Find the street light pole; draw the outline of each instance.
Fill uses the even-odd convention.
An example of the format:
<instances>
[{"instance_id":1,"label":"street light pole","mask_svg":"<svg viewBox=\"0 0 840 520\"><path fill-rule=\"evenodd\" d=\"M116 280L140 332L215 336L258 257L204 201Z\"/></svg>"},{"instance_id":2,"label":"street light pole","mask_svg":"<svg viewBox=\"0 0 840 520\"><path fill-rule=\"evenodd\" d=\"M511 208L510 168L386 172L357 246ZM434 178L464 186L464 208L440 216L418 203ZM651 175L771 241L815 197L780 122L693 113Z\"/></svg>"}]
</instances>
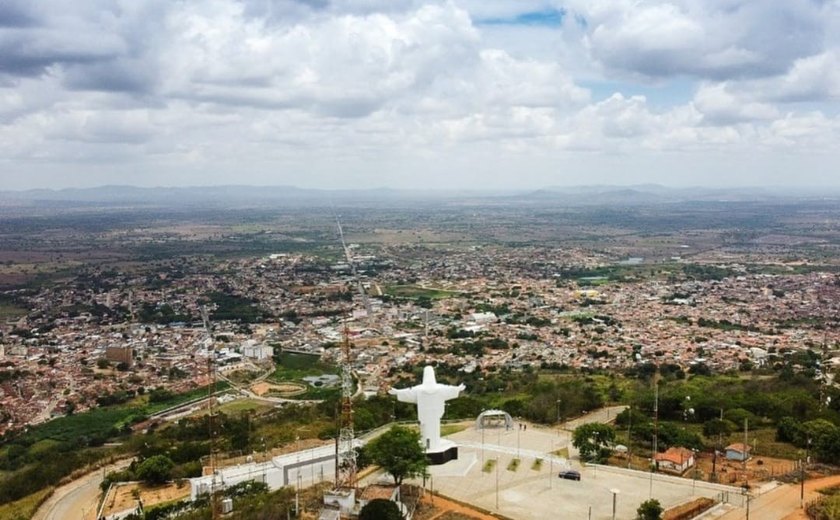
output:
<instances>
[{"instance_id":1,"label":"street light pole","mask_svg":"<svg viewBox=\"0 0 840 520\"><path fill-rule=\"evenodd\" d=\"M499 506L499 458L497 454L496 461L496 486L495 503L496 509L498 512Z\"/></svg>"},{"instance_id":2,"label":"street light pole","mask_svg":"<svg viewBox=\"0 0 840 520\"><path fill-rule=\"evenodd\" d=\"M612 511L612 520L616 520L616 513L617 495L619 494L620 490L616 488L613 488L609 490L611 492L613 496Z\"/></svg>"}]
</instances>

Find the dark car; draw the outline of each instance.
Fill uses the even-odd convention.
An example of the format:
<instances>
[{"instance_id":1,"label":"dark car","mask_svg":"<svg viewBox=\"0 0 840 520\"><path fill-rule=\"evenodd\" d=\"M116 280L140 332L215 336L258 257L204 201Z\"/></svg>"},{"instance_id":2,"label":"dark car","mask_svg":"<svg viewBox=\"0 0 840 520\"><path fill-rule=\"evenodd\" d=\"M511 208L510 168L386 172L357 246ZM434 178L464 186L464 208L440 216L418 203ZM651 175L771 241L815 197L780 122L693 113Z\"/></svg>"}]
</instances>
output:
<instances>
[{"instance_id":1,"label":"dark car","mask_svg":"<svg viewBox=\"0 0 840 520\"><path fill-rule=\"evenodd\" d=\"M579 471L573 470L561 471L558 476L563 479L581 481L581 475Z\"/></svg>"}]
</instances>

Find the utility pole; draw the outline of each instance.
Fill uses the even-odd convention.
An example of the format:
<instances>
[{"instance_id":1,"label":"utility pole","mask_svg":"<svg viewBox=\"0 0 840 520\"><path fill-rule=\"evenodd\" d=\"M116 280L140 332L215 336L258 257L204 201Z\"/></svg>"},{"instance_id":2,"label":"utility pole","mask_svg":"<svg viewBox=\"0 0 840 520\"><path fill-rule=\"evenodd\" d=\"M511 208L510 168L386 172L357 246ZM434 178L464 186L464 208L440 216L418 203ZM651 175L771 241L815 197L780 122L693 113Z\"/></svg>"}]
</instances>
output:
<instances>
[{"instance_id":1,"label":"utility pole","mask_svg":"<svg viewBox=\"0 0 840 520\"><path fill-rule=\"evenodd\" d=\"M653 448L653 452L654 458L658 451L658 396L659 398L658 382L659 368L657 364L657 370L654 376L654 389L655 393L654 408L654 429Z\"/></svg>"},{"instance_id":2,"label":"utility pole","mask_svg":"<svg viewBox=\"0 0 840 520\"><path fill-rule=\"evenodd\" d=\"M745 489L746 505L746 520L749 520L750 516L750 501L751 497L749 494L748 490Z\"/></svg>"},{"instance_id":3,"label":"utility pole","mask_svg":"<svg viewBox=\"0 0 840 520\"><path fill-rule=\"evenodd\" d=\"M748 442L748 419L744 417L744 452L743 469L745 472L745 480L746 478L747 462L749 449Z\"/></svg>"},{"instance_id":4,"label":"utility pole","mask_svg":"<svg viewBox=\"0 0 840 520\"><path fill-rule=\"evenodd\" d=\"M800 472L800 509L804 508L804 483L805 479L804 472L804 467L802 459L799 460Z\"/></svg>"},{"instance_id":5,"label":"utility pole","mask_svg":"<svg viewBox=\"0 0 840 520\"><path fill-rule=\"evenodd\" d=\"M495 505L497 512L499 508L499 458L497 454L496 459L496 477L495 500Z\"/></svg>"},{"instance_id":6,"label":"utility pole","mask_svg":"<svg viewBox=\"0 0 840 520\"><path fill-rule=\"evenodd\" d=\"M628 459L627 464L627 468L630 469L631 462L632 456L632 448L629 447L632 445L631 438L632 412L632 403L628 408L628 428L627 432L628 440L627 445L628 443L628 453L627 455Z\"/></svg>"}]
</instances>

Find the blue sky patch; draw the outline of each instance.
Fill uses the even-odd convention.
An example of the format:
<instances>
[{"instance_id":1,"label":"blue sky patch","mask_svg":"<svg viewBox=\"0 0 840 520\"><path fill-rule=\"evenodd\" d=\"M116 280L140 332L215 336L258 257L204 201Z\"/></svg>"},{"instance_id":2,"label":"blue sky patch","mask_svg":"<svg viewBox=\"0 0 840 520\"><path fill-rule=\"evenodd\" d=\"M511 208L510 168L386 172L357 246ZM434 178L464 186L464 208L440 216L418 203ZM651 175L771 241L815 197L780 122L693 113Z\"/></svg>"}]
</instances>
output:
<instances>
[{"instance_id":1,"label":"blue sky patch","mask_svg":"<svg viewBox=\"0 0 840 520\"><path fill-rule=\"evenodd\" d=\"M542 26L559 27L562 23L566 15L566 11L561 9L545 9L545 10L522 13L513 17L503 18L489 18L476 21L477 25L513 25Z\"/></svg>"},{"instance_id":2,"label":"blue sky patch","mask_svg":"<svg viewBox=\"0 0 840 520\"><path fill-rule=\"evenodd\" d=\"M608 98L614 93L619 92L626 97L638 95L644 95L650 105L662 108L667 108L688 103L692 100L697 88L697 82L682 78L678 78L663 83L650 85L638 84L627 82L601 81L581 82L581 86L591 90L593 101L598 102Z\"/></svg>"}]
</instances>

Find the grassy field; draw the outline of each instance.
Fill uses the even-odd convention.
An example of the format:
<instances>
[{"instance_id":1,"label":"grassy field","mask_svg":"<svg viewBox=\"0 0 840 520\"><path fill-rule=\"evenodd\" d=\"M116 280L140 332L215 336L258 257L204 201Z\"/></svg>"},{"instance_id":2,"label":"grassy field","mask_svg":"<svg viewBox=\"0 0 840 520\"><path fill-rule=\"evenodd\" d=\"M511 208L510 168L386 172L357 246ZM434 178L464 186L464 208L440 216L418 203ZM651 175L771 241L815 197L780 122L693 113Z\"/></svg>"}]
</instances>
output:
<instances>
[{"instance_id":1,"label":"grassy field","mask_svg":"<svg viewBox=\"0 0 840 520\"><path fill-rule=\"evenodd\" d=\"M336 374L338 370L336 366L320 362L320 357L316 355L303 354L284 352L279 355L279 363L277 363L275 371L270 378L279 381L301 381L303 377L327 374Z\"/></svg>"},{"instance_id":2,"label":"grassy field","mask_svg":"<svg viewBox=\"0 0 840 520\"><path fill-rule=\"evenodd\" d=\"M40 505L53 493L54 488L50 487L28 496L17 501L8 503L0 506L0 520L23 520L31 518Z\"/></svg>"},{"instance_id":3,"label":"grassy field","mask_svg":"<svg viewBox=\"0 0 840 520\"><path fill-rule=\"evenodd\" d=\"M278 382L296 382L304 385L308 388L305 393L293 396L294 399L311 400L327 399L337 396L340 392L340 387L326 387L316 388L303 381L304 377L338 373L338 366L321 362L320 357L316 355L282 352L280 356L275 371L268 379Z\"/></svg>"},{"instance_id":4,"label":"grassy field","mask_svg":"<svg viewBox=\"0 0 840 520\"><path fill-rule=\"evenodd\" d=\"M248 413L252 412L258 415L274 408L274 405L261 401L250 399L238 399L236 400L219 406L219 411L226 414L236 415L244 413Z\"/></svg>"},{"instance_id":5,"label":"grassy field","mask_svg":"<svg viewBox=\"0 0 840 520\"><path fill-rule=\"evenodd\" d=\"M0 320L13 319L19 318L26 315L28 311L25 308L17 306L13 304L5 303L0 303Z\"/></svg>"},{"instance_id":6,"label":"grassy field","mask_svg":"<svg viewBox=\"0 0 840 520\"><path fill-rule=\"evenodd\" d=\"M414 285L393 285L385 287L385 294L396 297L415 299L423 298L432 299L443 299L456 296L457 292L440 289L425 288Z\"/></svg>"},{"instance_id":7,"label":"grassy field","mask_svg":"<svg viewBox=\"0 0 840 520\"><path fill-rule=\"evenodd\" d=\"M466 430L469 426L462 424L442 424L440 433L442 437L448 436Z\"/></svg>"},{"instance_id":8,"label":"grassy field","mask_svg":"<svg viewBox=\"0 0 840 520\"><path fill-rule=\"evenodd\" d=\"M748 431L748 440L750 445L754 446L753 454L757 457L765 456L768 457L789 459L794 460L805 456L804 451L788 443L780 442L776 440L776 428L763 428ZM728 445L734 443L743 443L743 432L735 432L727 438L723 439L724 445Z\"/></svg>"}]
</instances>

